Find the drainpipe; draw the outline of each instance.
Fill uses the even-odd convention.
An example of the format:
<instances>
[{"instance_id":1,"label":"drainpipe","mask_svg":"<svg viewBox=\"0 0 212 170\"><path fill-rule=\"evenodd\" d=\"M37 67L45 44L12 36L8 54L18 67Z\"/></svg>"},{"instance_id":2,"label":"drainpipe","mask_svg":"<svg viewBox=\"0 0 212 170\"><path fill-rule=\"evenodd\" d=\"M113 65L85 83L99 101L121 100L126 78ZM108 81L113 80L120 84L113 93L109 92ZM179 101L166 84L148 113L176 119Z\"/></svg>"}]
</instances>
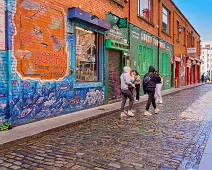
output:
<instances>
[{"instance_id":1,"label":"drainpipe","mask_svg":"<svg viewBox=\"0 0 212 170\"><path fill-rule=\"evenodd\" d=\"M158 73L160 73L160 42L159 44L160 38L160 28L161 30L160 21L160 4L161 0L159 0L158 3Z\"/></svg>"},{"instance_id":2,"label":"drainpipe","mask_svg":"<svg viewBox=\"0 0 212 170\"><path fill-rule=\"evenodd\" d=\"M8 113L8 119L7 121L11 123L11 127L8 128L11 128L12 126L12 109L10 104L12 100L12 75L11 77L12 73L12 60L11 62L12 54L12 48L11 50L8 42L8 39L12 38L7 36L9 35L11 35L11 30L7 28L9 28L9 20L8 22L9 16L8 18L10 12L7 9L6 12L6 31L7 35L6 34L7 38L7 45L6 50L7 48L8 66L8 93L7 101Z\"/></svg>"},{"instance_id":3,"label":"drainpipe","mask_svg":"<svg viewBox=\"0 0 212 170\"><path fill-rule=\"evenodd\" d=\"M128 38L129 48L131 48L130 34L130 29L131 27L129 25L131 23L132 11L131 6L132 8L132 0L129 0L129 19L128 28L127 27L128 31ZM130 49L129 49L128 53L129 53ZM126 65L126 61L125 59L125 63ZM129 55L130 54L128 54L128 55ZM131 62L131 64L132 64L132 63Z\"/></svg>"}]
</instances>

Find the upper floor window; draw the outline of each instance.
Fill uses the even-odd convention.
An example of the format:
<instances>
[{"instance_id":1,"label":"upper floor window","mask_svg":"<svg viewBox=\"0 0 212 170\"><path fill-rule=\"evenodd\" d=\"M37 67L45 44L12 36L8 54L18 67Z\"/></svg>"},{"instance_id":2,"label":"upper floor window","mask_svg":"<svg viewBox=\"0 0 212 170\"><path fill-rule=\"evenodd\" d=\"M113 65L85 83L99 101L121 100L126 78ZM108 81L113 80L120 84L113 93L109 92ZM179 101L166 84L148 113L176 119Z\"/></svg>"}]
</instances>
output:
<instances>
[{"instance_id":1,"label":"upper floor window","mask_svg":"<svg viewBox=\"0 0 212 170\"><path fill-rule=\"evenodd\" d=\"M186 28L184 27L183 31L184 29L184 44L186 47Z\"/></svg>"},{"instance_id":2,"label":"upper floor window","mask_svg":"<svg viewBox=\"0 0 212 170\"><path fill-rule=\"evenodd\" d=\"M180 32L179 30L178 30L180 26L180 24L178 20L177 23L177 39L179 42Z\"/></svg>"},{"instance_id":3,"label":"upper floor window","mask_svg":"<svg viewBox=\"0 0 212 170\"><path fill-rule=\"evenodd\" d=\"M162 30L167 33L170 34L170 11L166 8L163 6L162 11Z\"/></svg>"},{"instance_id":4,"label":"upper floor window","mask_svg":"<svg viewBox=\"0 0 212 170\"><path fill-rule=\"evenodd\" d=\"M138 0L138 14L144 18L148 21L152 22L152 0Z\"/></svg>"}]
</instances>

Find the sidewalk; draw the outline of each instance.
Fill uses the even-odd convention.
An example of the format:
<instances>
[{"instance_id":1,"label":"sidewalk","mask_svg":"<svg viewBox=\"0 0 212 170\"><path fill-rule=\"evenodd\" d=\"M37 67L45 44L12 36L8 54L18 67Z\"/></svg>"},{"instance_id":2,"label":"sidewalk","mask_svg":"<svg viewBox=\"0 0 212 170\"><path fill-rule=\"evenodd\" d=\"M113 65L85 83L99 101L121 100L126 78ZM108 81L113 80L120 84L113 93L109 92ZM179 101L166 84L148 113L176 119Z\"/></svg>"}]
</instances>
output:
<instances>
[{"instance_id":1,"label":"sidewalk","mask_svg":"<svg viewBox=\"0 0 212 170\"><path fill-rule=\"evenodd\" d=\"M207 144L203 155L199 166L199 170L208 170L212 169L212 130L209 137L209 138L207 142Z\"/></svg>"},{"instance_id":2,"label":"sidewalk","mask_svg":"<svg viewBox=\"0 0 212 170\"><path fill-rule=\"evenodd\" d=\"M65 128L79 124L90 120L96 118L119 111L121 103L117 102L118 103L109 104L98 107L69 114L63 115L56 117L47 119L32 123L16 127L8 131L4 132L0 132L0 150L5 149L18 144L29 141L30 140L38 138L48 134L52 132L59 131ZM162 91L162 96L174 93L185 89L192 88L203 85L205 84L194 84L196 85L191 85L179 88L175 88ZM145 95L140 97L140 101L141 102L134 104L137 105L147 100L147 96Z\"/></svg>"}]
</instances>

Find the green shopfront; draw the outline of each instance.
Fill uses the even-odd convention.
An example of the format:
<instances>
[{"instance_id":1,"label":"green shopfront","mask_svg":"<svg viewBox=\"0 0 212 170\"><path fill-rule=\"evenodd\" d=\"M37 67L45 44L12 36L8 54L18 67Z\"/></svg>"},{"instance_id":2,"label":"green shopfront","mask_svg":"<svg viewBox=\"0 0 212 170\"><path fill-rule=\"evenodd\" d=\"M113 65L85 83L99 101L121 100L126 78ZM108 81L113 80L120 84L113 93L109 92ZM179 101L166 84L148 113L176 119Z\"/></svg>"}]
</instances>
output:
<instances>
[{"instance_id":1,"label":"green shopfront","mask_svg":"<svg viewBox=\"0 0 212 170\"><path fill-rule=\"evenodd\" d=\"M106 49L106 98L109 102L118 100L121 98L120 81L120 76L122 72L125 65L131 66L130 58L128 54L129 47L128 40L128 28L118 28L117 23L119 19L120 18L112 14L107 14L106 19L107 17L107 21L111 24L112 29L106 32L106 43L105 41Z\"/></svg>"},{"instance_id":2,"label":"green shopfront","mask_svg":"<svg viewBox=\"0 0 212 170\"><path fill-rule=\"evenodd\" d=\"M148 68L150 65L155 67L158 72L163 76L164 81L164 85L163 89L168 89L172 87L173 87L173 47L172 45L145 31L131 24L129 25L130 33L130 46L129 55L130 55L132 59L131 64L132 62L132 68L137 70L141 76L141 79L148 72Z\"/></svg>"}]
</instances>

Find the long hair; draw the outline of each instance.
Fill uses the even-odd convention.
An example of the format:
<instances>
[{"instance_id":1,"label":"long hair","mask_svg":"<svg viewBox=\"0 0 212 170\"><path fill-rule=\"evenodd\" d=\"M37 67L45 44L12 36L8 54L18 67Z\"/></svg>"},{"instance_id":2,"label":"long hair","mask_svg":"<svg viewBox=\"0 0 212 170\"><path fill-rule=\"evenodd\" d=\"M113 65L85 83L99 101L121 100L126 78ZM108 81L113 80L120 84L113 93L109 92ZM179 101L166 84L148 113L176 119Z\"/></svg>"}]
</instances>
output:
<instances>
[{"instance_id":1,"label":"long hair","mask_svg":"<svg viewBox=\"0 0 212 170\"><path fill-rule=\"evenodd\" d=\"M133 71L137 74L135 75L139 75L138 71L136 70Z\"/></svg>"}]
</instances>

